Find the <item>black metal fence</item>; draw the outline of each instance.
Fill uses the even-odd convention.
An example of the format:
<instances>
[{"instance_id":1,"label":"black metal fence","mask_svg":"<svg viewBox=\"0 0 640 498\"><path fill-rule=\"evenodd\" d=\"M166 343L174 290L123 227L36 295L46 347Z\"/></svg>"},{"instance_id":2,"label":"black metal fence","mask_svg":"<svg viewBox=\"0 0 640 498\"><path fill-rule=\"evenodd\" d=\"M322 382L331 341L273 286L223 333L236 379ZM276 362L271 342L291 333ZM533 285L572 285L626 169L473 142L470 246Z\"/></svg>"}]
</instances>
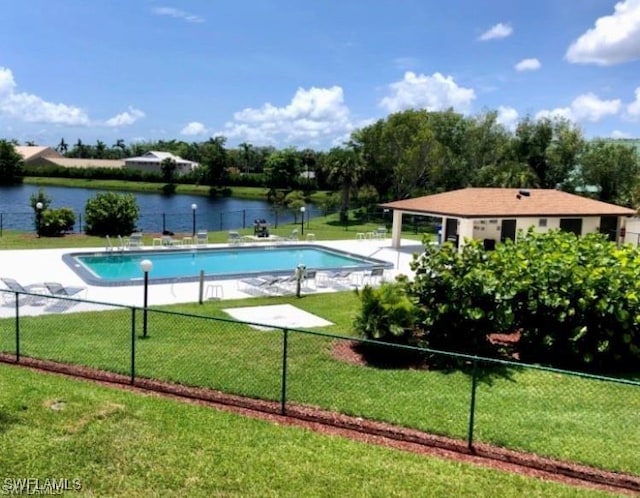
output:
<instances>
[{"instance_id":1,"label":"black metal fence","mask_svg":"<svg viewBox=\"0 0 640 498\"><path fill-rule=\"evenodd\" d=\"M118 374L132 385L152 380L218 391L272 403L283 413L302 407L311 407L464 440L470 448L482 442L639 476L640 420L640 382L631 379L600 377L512 362L392 345L312 331L278 327L191 314L0 290L2 302L0 325L0 352L5 361L20 363L31 358ZM401 368L387 360L406 356L410 360L424 357L456 359L463 367L453 370L429 370L416 363L410 368ZM376 354L363 365L362 352L368 348Z\"/></svg>"},{"instance_id":2,"label":"black metal fence","mask_svg":"<svg viewBox=\"0 0 640 498\"><path fill-rule=\"evenodd\" d=\"M305 226L309 227L315 218L337 214L336 210L324 211L314 206L307 206L304 213L283 208L258 208L222 211L197 209L191 212L141 212L137 222L138 228L144 232L155 233L170 231L177 233L188 233L198 230L218 231L250 229L256 220L266 220L270 227L277 228L284 225L301 224L304 218ZM35 232L36 228L35 213L27 211L17 211L15 212L0 212L0 237L4 230L30 231ZM349 220L335 223L342 229L355 224L377 222L391 224L392 216L389 211L374 207L369 209L364 208L351 212ZM414 228L416 232L425 228L430 223L422 217L406 217L405 226ZM83 216L82 212L76 212L75 232L80 233L84 232Z\"/></svg>"}]
</instances>

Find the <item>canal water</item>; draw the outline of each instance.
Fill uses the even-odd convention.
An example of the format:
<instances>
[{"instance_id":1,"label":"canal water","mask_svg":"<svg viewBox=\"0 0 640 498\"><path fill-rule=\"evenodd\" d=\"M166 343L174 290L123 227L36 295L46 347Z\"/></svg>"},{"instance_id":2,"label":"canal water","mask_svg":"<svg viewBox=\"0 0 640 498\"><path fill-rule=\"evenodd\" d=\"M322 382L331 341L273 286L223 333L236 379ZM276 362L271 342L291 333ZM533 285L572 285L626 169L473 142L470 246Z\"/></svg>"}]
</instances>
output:
<instances>
[{"instance_id":1,"label":"canal water","mask_svg":"<svg viewBox=\"0 0 640 498\"><path fill-rule=\"evenodd\" d=\"M294 213L284 209L275 210L273 206L266 201L231 198L212 198L201 196L177 194L169 196L151 193L133 193L140 210L140 216L137 224L138 228L146 232L160 232L164 230L175 232L191 232L195 221L196 229L212 231L233 230L254 226L254 220L266 220L272 227L294 222ZM38 191L39 187L34 185L21 185L17 186L0 186L0 229L6 229L30 231L34 229L34 214L30 204L30 197ZM86 202L104 190L47 186L42 188L51 199L51 208L71 208L76 214L75 232L80 232L80 225L83 221ZM313 205L307 205L305 218L320 215L319 209ZM191 209L195 203L196 209Z\"/></svg>"}]
</instances>

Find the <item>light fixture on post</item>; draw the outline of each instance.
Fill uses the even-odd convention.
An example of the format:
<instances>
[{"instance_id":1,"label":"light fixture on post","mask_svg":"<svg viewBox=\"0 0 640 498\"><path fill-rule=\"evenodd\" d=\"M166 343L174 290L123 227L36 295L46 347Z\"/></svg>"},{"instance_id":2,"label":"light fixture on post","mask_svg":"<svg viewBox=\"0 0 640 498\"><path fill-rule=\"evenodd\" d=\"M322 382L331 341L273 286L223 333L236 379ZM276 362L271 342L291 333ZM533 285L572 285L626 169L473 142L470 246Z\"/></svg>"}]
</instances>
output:
<instances>
[{"instance_id":1,"label":"light fixture on post","mask_svg":"<svg viewBox=\"0 0 640 498\"><path fill-rule=\"evenodd\" d=\"M144 274L144 287L143 310L143 338L147 338L147 317L148 295L148 276L150 271L152 270L153 264L150 260L145 259L140 262L140 267Z\"/></svg>"},{"instance_id":2,"label":"light fixture on post","mask_svg":"<svg viewBox=\"0 0 640 498\"><path fill-rule=\"evenodd\" d=\"M40 237L41 231L41 220L43 207L44 207L42 202L38 201L35 205L36 211L36 227L37 237Z\"/></svg>"},{"instance_id":3,"label":"light fixture on post","mask_svg":"<svg viewBox=\"0 0 640 498\"><path fill-rule=\"evenodd\" d=\"M301 216L301 236L304 235L304 223L305 213L306 209L305 206L301 206L300 208Z\"/></svg>"},{"instance_id":4,"label":"light fixture on post","mask_svg":"<svg viewBox=\"0 0 640 498\"><path fill-rule=\"evenodd\" d=\"M192 236L195 237L196 231L196 216L197 204L193 203L191 206L192 212Z\"/></svg>"}]
</instances>

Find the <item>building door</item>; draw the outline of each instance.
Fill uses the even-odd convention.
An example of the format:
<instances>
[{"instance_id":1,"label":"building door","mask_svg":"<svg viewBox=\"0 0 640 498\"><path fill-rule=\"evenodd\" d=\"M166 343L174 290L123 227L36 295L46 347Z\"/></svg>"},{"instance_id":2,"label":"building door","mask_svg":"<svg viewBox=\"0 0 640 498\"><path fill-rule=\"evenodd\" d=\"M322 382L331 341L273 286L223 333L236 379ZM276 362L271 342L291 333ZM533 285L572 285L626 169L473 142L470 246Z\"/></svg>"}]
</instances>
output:
<instances>
[{"instance_id":1,"label":"building door","mask_svg":"<svg viewBox=\"0 0 640 498\"><path fill-rule=\"evenodd\" d=\"M560 230L573 233L578 236L582 236L582 224L583 220L580 218L560 218Z\"/></svg>"},{"instance_id":2,"label":"building door","mask_svg":"<svg viewBox=\"0 0 640 498\"><path fill-rule=\"evenodd\" d=\"M458 220L454 218L447 218L446 223L445 237L444 241L451 242L458 248Z\"/></svg>"},{"instance_id":3,"label":"building door","mask_svg":"<svg viewBox=\"0 0 640 498\"><path fill-rule=\"evenodd\" d=\"M612 241L616 241L616 234L618 226L618 220L617 216L601 216L600 223L599 232L607 236L608 240Z\"/></svg>"},{"instance_id":4,"label":"building door","mask_svg":"<svg viewBox=\"0 0 640 498\"><path fill-rule=\"evenodd\" d=\"M501 225L501 233L500 237L501 243L508 239L515 241L516 235L516 219L503 219Z\"/></svg>"}]
</instances>

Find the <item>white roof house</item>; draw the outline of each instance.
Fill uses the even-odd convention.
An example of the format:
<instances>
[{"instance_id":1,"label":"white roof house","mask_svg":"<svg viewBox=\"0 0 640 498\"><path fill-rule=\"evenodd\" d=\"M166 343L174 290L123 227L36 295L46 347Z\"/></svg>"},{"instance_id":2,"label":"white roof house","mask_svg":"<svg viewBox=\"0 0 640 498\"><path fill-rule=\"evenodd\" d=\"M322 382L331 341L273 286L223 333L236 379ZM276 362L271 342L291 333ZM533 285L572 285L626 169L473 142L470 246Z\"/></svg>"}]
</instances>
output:
<instances>
[{"instance_id":1,"label":"white roof house","mask_svg":"<svg viewBox=\"0 0 640 498\"><path fill-rule=\"evenodd\" d=\"M141 156L129 158L125 159L125 168L134 169L146 172L161 172L161 167L162 161L169 158L175 161L177 174L185 174L194 170L199 164L195 162L184 159L168 152L156 151L150 151Z\"/></svg>"}]
</instances>

